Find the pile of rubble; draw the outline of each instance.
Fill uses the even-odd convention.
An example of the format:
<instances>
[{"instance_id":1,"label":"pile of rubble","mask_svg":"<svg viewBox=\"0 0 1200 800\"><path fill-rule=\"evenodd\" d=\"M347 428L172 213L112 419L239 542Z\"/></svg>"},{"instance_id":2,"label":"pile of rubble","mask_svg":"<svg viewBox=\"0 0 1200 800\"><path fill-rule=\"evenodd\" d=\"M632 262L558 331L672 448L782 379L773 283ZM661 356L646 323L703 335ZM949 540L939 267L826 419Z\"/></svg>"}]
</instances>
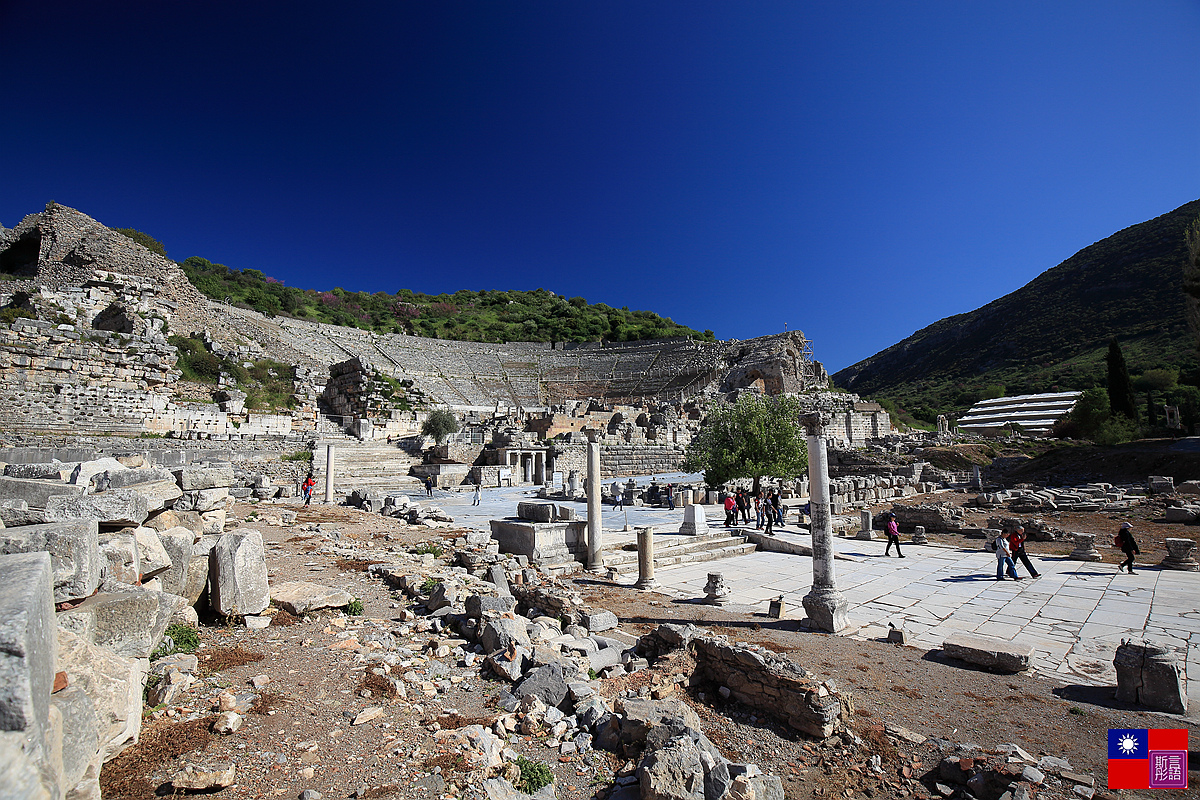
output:
<instances>
[{"instance_id":1,"label":"pile of rubble","mask_svg":"<svg viewBox=\"0 0 1200 800\"><path fill-rule=\"evenodd\" d=\"M454 520L439 507L430 505L424 506L411 500L408 496L401 494L388 494L371 489L357 488L349 496L349 504L369 512L397 518L411 526L418 526L434 529L450 527Z\"/></svg>"},{"instance_id":2,"label":"pile of rubble","mask_svg":"<svg viewBox=\"0 0 1200 800\"><path fill-rule=\"evenodd\" d=\"M1028 484L1019 484L1008 490L981 493L973 500L976 506L990 508L1003 505L1016 512L1050 511L1103 512L1126 510L1143 501L1146 497L1131 487L1120 487L1105 483L1090 483L1080 487L1041 488Z\"/></svg>"}]
</instances>

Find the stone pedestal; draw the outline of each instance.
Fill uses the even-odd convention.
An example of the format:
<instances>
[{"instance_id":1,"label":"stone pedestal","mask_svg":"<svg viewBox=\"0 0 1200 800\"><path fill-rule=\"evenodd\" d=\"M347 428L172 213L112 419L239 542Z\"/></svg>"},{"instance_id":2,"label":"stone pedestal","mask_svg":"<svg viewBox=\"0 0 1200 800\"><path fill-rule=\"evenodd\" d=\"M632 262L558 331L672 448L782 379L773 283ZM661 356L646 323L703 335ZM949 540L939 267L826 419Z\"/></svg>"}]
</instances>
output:
<instances>
[{"instance_id":1,"label":"stone pedestal","mask_svg":"<svg viewBox=\"0 0 1200 800\"><path fill-rule=\"evenodd\" d=\"M824 432L825 419L818 413L803 415L799 421L806 427L809 459L809 486L811 501L811 526L813 561L813 589L801 600L811 624L819 630L835 633L848 626L848 603L837 588L835 578L832 522L830 512L828 457Z\"/></svg>"},{"instance_id":2,"label":"stone pedestal","mask_svg":"<svg viewBox=\"0 0 1200 800\"><path fill-rule=\"evenodd\" d=\"M654 576L654 527L638 527L637 533L639 578L635 585L636 588L645 590L655 588L658 584Z\"/></svg>"},{"instance_id":3,"label":"stone pedestal","mask_svg":"<svg viewBox=\"0 0 1200 800\"><path fill-rule=\"evenodd\" d=\"M1075 548L1068 557L1070 560L1076 560L1088 562L1098 562L1103 560L1102 554L1094 547L1095 535L1088 533L1073 533L1070 534L1074 542Z\"/></svg>"},{"instance_id":4,"label":"stone pedestal","mask_svg":"<svg viewBox=\"0 0 1200 800\"><path fill-rule=\"evenodd\" d=\"M769 605L768 616L773 619L781 619L787 611L783 600L783 596L770 600Z\"/></svg>"},{"instance_id":5,"label":"stone pedestal","mask_svg":"<svg viewBox=\"0 0 1200 800\"><path fill-rule=\"evenodd\" d=\"M974 489L982 489L982 478L980 466L974 465L972 471L972 475L970 487Z\"/></svg>"},{"instance_id":6,"label":"stone pedestal","mask_svg":"<svg viewBox=\"0 0 1200 800\"><path fill-rule=\"evenodd\" d=\"M684 508L684 519L679 531L680 534L702 536L710 533L707 523L703 506L693 504L689 505Z\"/></svg>"},{"instance_id":7,"label":"stone pedestal","mask_svg":"<svg viewBox=\"0 0 1200 800\"><path fill-rule=\"evenodd\" d=\"M707 583L705 588L706 596L704 602L715 605L726 605L729 601L729 589L725 586L723 574L719 573L709 573Z\"/></svg>"},{"instance_id":8,"label":"stone pedestal","mask_svg":"<svg viewBox=\"0 0 1200 800\"><path fill-rule=\"evenodd\" d=\"M579 490L579 476L577 470L572 470L568 472L567 481L567 490L569 495L572 496L576 495Z\"/></svg>"},{"instance_id":9,"label":"stone pedestal","mask_svg":"<svg viewBox=\"0 0 1200 800\"><path fill-rule=\"evenodd\" d=\"M1116 699L1123 702L1134 703L1153 709L1178 714L1186 713L1187 707L1186 679L1184 670L1175 654L1166 646L1155 642L1145 641L1141 643L1125 642L1118 647L1114 661L1117 678Z\"/></svg>"},{"instance_id":10,"label":"stone pedestal","mask_svg":"<svg viewBox=\"0 0 1200 800\"><path fill-rule=\"evenodd\" d=\"M915 526L912 541L913 544L927 544L928 542L925 526Z\"/></svg>"},{"instance_id":11,"label":"stone pedestal","mask_svg":"<svg viewBox=\"0 0 1200 800\"><path fill-rule=\"evenodd\" d=\"M1189 539L1175 538L1168 538L1164 541L1169 554L1162 561L1160 566L1165 569L1193 571L1200 571L1200 563L1193 558L1192 553L1195 547L1195 542Z\"/></svg>"},{"instance_id":12,"label":"stone pedestal","mask_svg":"<svg viewBox=\"0 0 1200 800\"><path fill-rule=\"evenodd\" d=\"M856 538L860 540L873 540L875 537L873 530L873 516L871 511L867 510L860 511L861 523L861 529L857 534Z\"/></svg>"},{"instance_id":13,"label":"stone pedestal","mask_svg":"<svg viewBox=\"0 0 1200 800\"><path fill-rule=\"evenodd\" d=\"M598 571L602 569L602 554L601 486L600 469L600 445L594 432L589 432L589 442L587 446L587 498L588 520L587 567L589 571Z\"/></svg>"}]
</instances>

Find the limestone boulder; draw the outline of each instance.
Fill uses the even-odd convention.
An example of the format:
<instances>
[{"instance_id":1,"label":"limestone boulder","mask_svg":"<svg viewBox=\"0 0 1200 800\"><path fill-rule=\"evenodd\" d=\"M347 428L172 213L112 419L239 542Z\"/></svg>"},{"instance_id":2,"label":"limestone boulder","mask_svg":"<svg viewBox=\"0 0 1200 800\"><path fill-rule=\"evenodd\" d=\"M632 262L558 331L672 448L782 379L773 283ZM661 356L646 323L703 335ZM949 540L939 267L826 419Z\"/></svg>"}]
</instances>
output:
<instances>
[{"instance_id":1,"label":"limestone boulder","mask_svg":"<svg viewBox=\"0 0 1200 800\"><path fill-rule=\"evenodd\" d=\"M4 787L5 796L25 800L52 800L51 789L54 785L48 776L43 775L33 757L26 747L23 736L17 732L0 731L0 787ZM55 791L54 798L58 797L59 793Z\"/></svg>"},{"instance_id":2,"label":"limestone boulder","mask_svg":"<svg viewBox=\"0 0 1200 800\"><path fill-rule=\"evenodd\" d=\"M99 748L102 760L106 761L137 740L141 721L143 671L137 660L122 657L107 649L91 643L61 625L57 630L59 669L67 673L70 685L86 692L93 704L98 721Z\"/></svg>"},{"instance_id":3,"label":"limestone boulder","mask_svg":"<svg viewBox=\"0 0 1200 800\"><path fill-rule=\"evenodd\" d=\"M220 534L224 532L226 521L226 510L222 508L200 513L201 529L201 534Z\"/></svg>"},{"instance_id":4,"label":"limestone boulder","mask_svg":"<svg viewBox=\"0 0 1200 800\"><path fill-rule=\"evenodd\" d=\"M79 519L94 520L105 525L139 525L149 516L149 503L145 496L132 489L116 489L93 495L54 495L47 498L45 507L47 518L52 521L63 521Z\"/></svg>"},{"instance_id":5,"label":"limestone boulder","mask_svg":"<svg viewBox=\"0 0 1200 800\"><path fill-rule=\"evenodd\" d=\"M508 649L510 645L517 645L528 648L531 644L526 628L524 619L519 620L509 617L501 617L484 623L480 638L480 643L485 653L492 653Z\"/></svg>"},{"instance_id":6,"label":"limestone boulder","mask_svg":"<svg viewBox=\"0 0 1200 800\"><path fill-rule=\"evenodd\" d=\"M0 477L0 503L7 501L23 501L27 509L46 509L50 498L57 495L70 496L80 496L84 494L85 487L73 485L59 481Z\"/></svg>"},{"instance_id":7,"label":"limestone boulder","mask_svg":"<svg viewBox=\"0 0 1200 800\"><path fill-rule=\"evenodd\" d=\"M202 490L223 487L231 487L234 483L234 472L232 464L227 463L199 465L185 467L174 471L174 475L180 488L184 491Z\"/></svg>"},{"instance_id":8,"label":"limestone boulder","mask_svg":"<svg viewBox=\"0 0 1200 800\"><path fill-rule=\"evenodd\" d=\"M21 526L45 523L47 520L43 509L31 509L25 500L9 499L0 501L0 528Z\"/></svg>"},{"instance_id":9,"label":"limestone boulder","mask_svg":"<svg viewBox=\"0 0 1200 800\"><path fill-rule=\"evenodd\" d=\"M646 756L637 770L637 774L642 800L705 800L705 772L699 747L687 736L679 736L667 746L658 748Z\"/></svg>"},{"instance_id":10,"label":"limestone boulder","mask_svg":"<svg viewBox=\"0 0 1200 800\"><path fill-rule=\"evenodd\" d=\"M150 528L138 527L131 531L137 544L143 580L156 576L168 570L172 564L171 558L162 543L157 532Z\"/></svg>"},{"instance_id":11,"label":"limestone boulder","mask_svg":"<svg viewBox=\"0 0 1200 800\"><path fill-rule=\"evenodd\" d=\"M346 591L308 582L296 581L281 583L271 588L271 599L274 604L293 614L299 615L321 608L337 608L347 606L354 598Z\"/></svg>"},{"instance_id":12,"label":"limestone boulder","mask_svg":"<svg viewBox=\"0 0 1200 800\"><path fill-rule=\"evenodd\" d=\"M425 607L432 612L443 608L447 608L452 606L459 602L459 587L455 584L444 581L439 583L431 590L429 599L425 603Z\"/></svg>"},{"instance_id":13,"label":"limestone boulder","mask_svg":"<svg viewBox=\"0 0 1200 800\"><path fill-rule=\"evenodd\" d=\"M1146 641L1140 643L1124 642L1117 649L1114 661L1114 667L1117 674L1117 699L1124 702L1133 703L1153 709L1183 715L1187 710L1186 679L1181 661L1169 647L1159 643Z\"/></svg>"},{"instance_id":14,"label":"limestone boulder","mask_svg":"<svg viewBox=\"0 0 1200 800\"><path fill-rule=\"evenodd\" d=\"M549 664L532 670L514 687L513 694L520 699L529 696L535 696L549 707L557 707L563 702L568 693L568 687L563 672L562 667L556 664Z\"/></svg>"},{"instance_id":15,"label":"limestone boulder","mask_svg":"<svg viewBox=\"0 0 1200 800\"><path fill-rule=\"evenodd\" d=\"M3 471L4 476L17 478L63 480L67 479L76 465L63 463L56 460L51 462L43 463L19 464L5 464Z\"/></svg>"},{"instance_id":16,"label":"limestone boulder","mask_svg":"<svg viewBox=\"0 0 1200 800\"><path fill-rule=\"evenodd\" d=\"M203 533L203 521L199 513L192 511L181 511L177 509L168 509L149 516L144 525L158 531L163 531L178 527L185 527L198 537Z\"/></svg>"},{"instance_id":17,"label":"limestone boulder","mask_svg":"<svg viewBox=\"0 0 1200 800\"><path fill-rule=\"evenodd\" d=\"M99 733L100 723L94 702L81 687L70 686L51 696L51 703L60 713L65 734L62 739L62 786L68 789L68 796L100 798L99 781L101 759Z\"/></svg>"},{"instance_id":18,"label":"limestone boulder","mask_svg":"<svg viewBox=\"0 0 1200 800\"><path fill-rule=\"evenodd\" d=\"M92 596L73 608L58 614L58 624L94 644L102 646L121 656L128 658L148 658L161 641L171 617L181 608L188 604L185 598L159 591L129 591L125 592L102 592Z\"/></svg>"},{"instance_id":19,"label":"limestone boulder","mask_svg":"<svg viewBox=\"0 0 1200 800\"><path fill-rule=\"evenodd\" d=\"M620 722L620 743L640 747L645 744L647 737L654 728L668 724L701 731L702 726L696 713L682 702L674 699L655 700L640 698L630 698L619 702L616 709L623 717Z\"/></svg>"},{"instance_id":20,"label":"limestone boulder","mask_svg":"<svg viewBox=\"0 0 1200 800\"><path fill-rule=\"evenodd\" d=\"M141 578L141 569L140 556L136 538L127 528L125 531L102 535L99 550L105 565L106 580L137 586Z\"/></svg>"},{"instance_id":21,"label":"limestone boulder","mask_svg":"<svg viewBox=\"0 0 1200 800\"><path fill-rule=\"evenodd\" d=\"M516 600L509 594L498 597L482 595L471 595L466 598L465 608L467 617L475 619L482 618L488 611L503 615L514 610L516 606Z\"/></svg>"},{"instance_id":22,"label":"limestone boulder","mask_svg":"<svg viewBox=\"0 0 1200 800\"><path fill-rule=\"evenodd\" d=\"M209 582L210 604L217 613L227 616L260 614L267 608L269 601L269 590L265 551L261 533L251 529L240 529L221 535L212 551L210 559Z\"/></svg>"},{"instance_id":23,"label":"limestone boulder","mask_svg":"<svg viewBox=\"0 0 1200 800\"><path fill-rule=\"evenodd\" d=\"M193 606L197 603L207 588L212 551L220 537L215 534L202 535L193 543L191 554L186 589L183 595Z\"/></svg>"},{"instance_id":24,"label":"limestone boulder","mask_svg":"<svg viewBox=\"0 0 1200 800\"><path fill-rule=\"evenodd\" d=\"M181 496L174 503L172 507L175 511L187 511L206 512L223 507L230 495L227 486L209 489L181 491Z\"/></svg>"},{"instance_id":25,"label":"limestone boulder","mask_svg":"<svg viewBox=\"0 0 1200 800\"><path fill-rule=\"evenodd\" d=\"M160 544L168 559L168 568L159 575L164 591L187 598L190 586L189 573L192 562L192 549L196 538L189 529L176 527L156 534ZM153 532L148 528L141 528L140 530Z\"/></svg>"},{"instance_id":26,"label":"limestone boulder","mask_svg":"<svg viewBox=\"0 0 1200 800\"><path fill-rule=\"evenodd\" d=\"M155 512L160 511L170 506L181 497L182 492L174 481L158 481L140 484L130 488L136 491L146 499L149 512Z\"/></svg>"},{"instance_id":27,"label":"limestone boulder","mask_svg":"<svg viewBox=\"0 0 1200 800\"><path fill-rule=\"evenodd\" d=\"M988 636L963 633L953 633L943 641L943 650L947 656L1001 672L1020 672L1029 668L1033 653L1033 647Z\"/></svg>"},{"instance_id":28,"label":"limestone boulder","mask_svg":"<svg viewBox=\"0 0 1200 800\"><path fill-rule=\"evenodd\" d=\"M50 554L53 566L54 597L56 603L90 595L99 585L104 564L99 553L97 522L88 520L72 520L68 521L0 529L0 553L9 554L45 551Z\"/></svg>"},{"instance_id":29,"label":"limestone boulder","mask_svg":"<svg viewBox=\"0 0 1200 800\"><path fill-rule=\"evenodd\" d=\"M96 475L107 472L118 472L129 469L115 458L105 457L98 459L82 462L75 467L68 480L71 484L86 488L91 486Z\"/></svg>"},{"instance_id":30,"label":"limestone boulder","mask_svg":"<svg viewBox=\"0 0 1200 800\"><path fill-rule=\"evenodd\" d=\"M18 732L37 762L48 758L50 751L50 697L57 665L55 642L55 616L53 600L53 574L50 555L45 552L0 555L0 731Z\"/></svg>"},{"instance_id":31,"label":"limestone boulder","mask_svg":"<svg viewBox=\"0 0 1200 800\"><path fill-rule=\"evenodd\" d=\"M178 487L173 474L169 470L158 468L145 468L133 469L125 468L123 464L121 470L107 471L94 475L91 482L98 492L112 489L127 488L167 482L174 484Z\"/></svg>"}]
</instances>

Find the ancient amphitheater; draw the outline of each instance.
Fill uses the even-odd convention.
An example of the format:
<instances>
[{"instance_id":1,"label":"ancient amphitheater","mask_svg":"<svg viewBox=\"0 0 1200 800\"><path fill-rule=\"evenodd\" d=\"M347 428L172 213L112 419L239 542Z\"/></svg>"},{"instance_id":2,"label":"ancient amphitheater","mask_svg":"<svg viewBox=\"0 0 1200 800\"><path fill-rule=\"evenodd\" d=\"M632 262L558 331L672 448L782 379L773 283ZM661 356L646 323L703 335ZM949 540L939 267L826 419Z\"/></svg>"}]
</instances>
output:
<instances>
[{"instance_id":1,"label":"ancient amphitheater","mask_svg":"<svg viewBox=\"0 0 1200 800\"><path fill-rule=\"evenodd\" d=\"M254 311L209 301L190 284L179 267L75 209L54 205L28 216L14 228L0 230L0 308L25 307L37 316L0 326L0 401L7 406L6 427L18 430L72 429L81 433L187 432L201 430L217 435L234 433L217 410L180 402L175 395L174 349L166 343L166 333L201 334L214 350L246 358L267 357L298 366L298 410L290 415L251 415L237 426L240 435L282 435L320 428L321 395L332 366L357 359L365 369L410 382L429 399L460 411L506 409L543 412L567 402L594 399L606 405L649 401L674 403L696 396L752 388L771 394L825 388L828 378L802 333L793 332L744 341L700 342L686 338L622 343L604 342L573 344L455 342L365 331L286 318L269 318Z\"/></svg>"}]
</instances>

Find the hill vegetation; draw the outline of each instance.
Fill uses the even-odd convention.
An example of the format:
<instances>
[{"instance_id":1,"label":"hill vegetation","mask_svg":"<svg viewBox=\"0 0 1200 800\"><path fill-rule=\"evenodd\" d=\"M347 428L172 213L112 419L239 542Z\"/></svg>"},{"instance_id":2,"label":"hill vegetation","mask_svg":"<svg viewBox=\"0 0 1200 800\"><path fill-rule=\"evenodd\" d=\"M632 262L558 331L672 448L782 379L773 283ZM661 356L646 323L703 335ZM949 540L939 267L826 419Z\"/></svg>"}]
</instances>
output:
<instances>
[{"instance_id":1,"label":"hill vegetation","mask_svg":"<svg viewBox=\"0 0 1200 800\"><path fill-rule=\"evenodd\" d=\"M404 333L432 338L493 342L518 341L625 341L682 336L714 341L713 331L700 332L648 311L635 311L587 302L583 297L566 298L540 288L533 291L458 291L452 294L429 295L402 289L394 293L349 292L339 288L323 291L291 287L254 269L235 269L195 256L180 262L191 283L209 298L251 308L269 316L284 316L363 329L381 333Z\"/></svg>"},{"instance_id":2,"label":"hill vegetation","mask_svg":"<svg viewBox=\"0 0 1200 800\"><path fill-rule=\"evenodd\" d=\"M1088 389L1106 386L1109 343L1117 338L1142 405L1152 396L1155 405L1180 393L1187 402L1200 379L1196 350L1185 313L1184 268L1189 261L1187 230L1200 213L1200 199L1152 220L1129 227L1084 249L1021 288L974 311L942 319L893 346L831 376L836 386L883 401L901 415L932 424L939 414L960 414L980 399L1029 393ZM1176 376L1172 387L1162 387L1159 379L1164 371ZM1185 410L1185 420L1197 413Z\"/></svg>"}]
</instances>

